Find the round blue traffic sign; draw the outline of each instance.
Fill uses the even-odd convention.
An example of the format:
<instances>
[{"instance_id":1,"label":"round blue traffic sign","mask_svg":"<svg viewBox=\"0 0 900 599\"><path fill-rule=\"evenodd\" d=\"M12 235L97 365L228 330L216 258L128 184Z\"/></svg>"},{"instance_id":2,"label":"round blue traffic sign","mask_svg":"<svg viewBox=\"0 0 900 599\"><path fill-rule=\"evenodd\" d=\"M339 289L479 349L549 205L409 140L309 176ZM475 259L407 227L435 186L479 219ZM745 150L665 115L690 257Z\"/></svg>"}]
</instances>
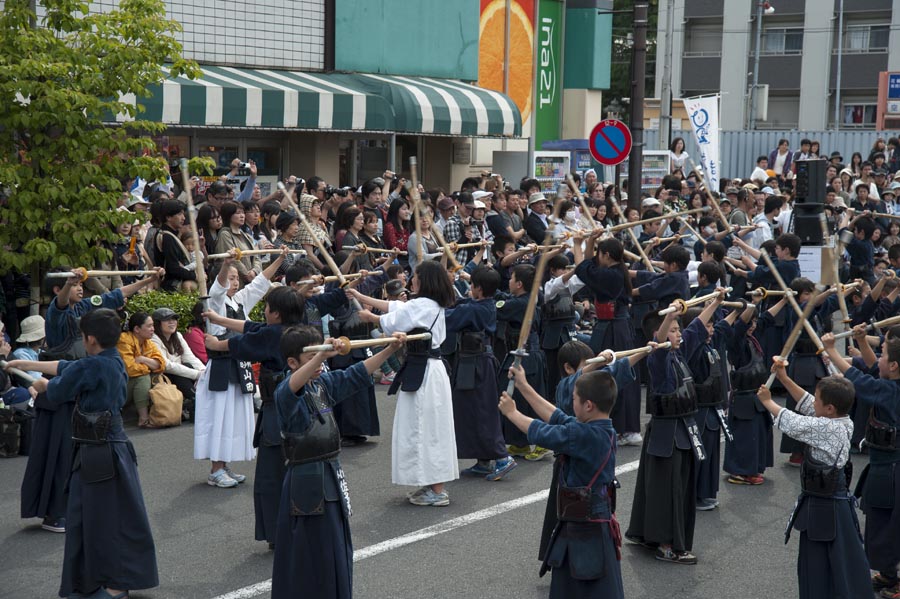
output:
<instances>
[{"instance_id":1,"label":"round blue traffic sign","mask_svg":"<svg viewBox=\"0 0 900 599\"><path fill-rule=\"evenodd\" d=\"M622 163L628 156L632 147L632 137L629 129L622 121L610 119L599 122L593 129L589 138L589 149L591 154L596 161L606 166L612 166Z\"/></svg>"}]
</instances>

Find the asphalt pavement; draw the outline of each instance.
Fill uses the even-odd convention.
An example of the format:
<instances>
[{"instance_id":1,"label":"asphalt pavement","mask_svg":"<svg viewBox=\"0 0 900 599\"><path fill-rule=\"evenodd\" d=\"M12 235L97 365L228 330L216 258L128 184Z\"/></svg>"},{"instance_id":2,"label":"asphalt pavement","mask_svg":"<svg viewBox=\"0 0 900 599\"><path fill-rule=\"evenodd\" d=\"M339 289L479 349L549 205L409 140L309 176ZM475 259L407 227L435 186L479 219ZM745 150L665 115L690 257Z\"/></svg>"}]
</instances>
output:
<instances>
[{"instance_id":1,"label":"asphalt pavement","mask_svg":"<svg viewBox=\"0 0 900 599\"><path fill-rule=\"evenodd\" d=\"M448 484L452 504L446 507L416 507L404 500L407 489L390 483L390 439L395 402L379 385L377 395L383 435L361 446L345 449L340 457L349 481L353 512L351 526L355 550L354 596L364 598L543 598L549 595L550 574L539 579L536 555L551 472L551 460L524 462L499 483L467 477ZM233 463L233 470L249 475L246 483L235 489L219 489L206 485L209 463L192 460L192 426L161 430L128 429L138 455L140 476L157 550L160 587L130 594L135 599L246 599L269 596L272 556L265 543L253 541L254 523L252 489L253 463ZM757 487L733 486L721 480L718 509L697 514L694 550L700 562L695 566L660 563L646 550L626 542L621 553L626 597L713 599L796 596L796 535L787 546L783 541L784 527L799 490L798 470L785 465L785 456L776 454L776 466L766 472L766 484ZM39 520L19 519L19 489L26 458L0 460L0 599L56 598L63 552L63 535L42 531ZM623 530L627 529L640 448L621 447L616 455L621 485L617 514ZM866 456L854 456L856 473L863 468Z\"/></svg>"}]
</instances>

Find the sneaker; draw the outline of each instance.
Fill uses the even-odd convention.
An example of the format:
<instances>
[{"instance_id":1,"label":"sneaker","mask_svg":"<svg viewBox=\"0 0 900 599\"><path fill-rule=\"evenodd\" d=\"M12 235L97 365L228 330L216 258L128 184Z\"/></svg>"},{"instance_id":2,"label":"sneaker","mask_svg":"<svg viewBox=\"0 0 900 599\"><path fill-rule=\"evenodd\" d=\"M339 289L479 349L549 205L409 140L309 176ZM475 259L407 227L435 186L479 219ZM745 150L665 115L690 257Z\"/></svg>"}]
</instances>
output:
<instances>
[{"instance_id":1,"label":"sneaker","mask_svg":"<svg viewBox=\"0 0 900 599\"><path fill-rule=\"evenodd\" d=\"M207 483L208 485L221 488L231 488L236 487L239 483L228 475L224 468L222 468L208 476Z\"/></svg>"},{"instance_id":2,"label":"sneaker","mask_svg":"<svg viewBox=\"0 0 900 599\"><path fill-rule=\"evenodd\" d=\"M523 446L507 445L508 453L512 456L524 456L531 452L531 446Z\"/></svg>"},{"instance_id":3,"label":"sneaker","mask_svg":"<svg viewBox=\"0 0 900 599\"><path fill-rule=\"evenodd\" d=\"M898 581L897 577L891 578L885 576L879 572L872 576L872 585L873 591L878 592L884 589L889 589L898 585Z\"/></svg>"},{"instance_id":4,"label":"sneaker","mask_svg":"<svg viewBox=\"0 0 900 599\"><path fill-rule=\"evenodd\" d=\"M238 474L232 471L227 464L224 468L227 475L232 479L238 483L244 483L246 479L246 475Z\"/></svg>"},{"instance_id":5,"label":"sneaker","mask_svg":"<svg viewBox=\"0 0 900 599\"><path fill-rule=\"evenodd\" d=\"M448 506L450 503L448 492L436 493L431 488L427 488L423 493L409 497L409 502L414 505L421 506Z\"/></svg>"},{"instance_id":6,"label":"sneaker","mask_svg":"<svg viewBox=\"0 0 900 599\"><path fill-rule=\"evenodd\" d=\"M765 479L759 475L730 475L727 479L728 483L740 485L762 485Z\"/></svg>"},{"instance_id":7,"label":"sneaker","mask_svg":"<svg viewBox=\"0 0 900 599\"><path fill-rule=\"evenodd\" d=\"M539 461L548 455L549 455L553 452L551 450L537 446L535 446L534 450L528 453L524 456L526 460L531 461Z\"/></svg>"},{"instance_id":8,"label":"sneaker","mask_svg":"<svg viewBox=\"0 0 900 599\"><path fill-rule=\"evenodd\" d=\"M66 521L64 517L53 518L48 516L43 519L41 527L44 530L57 533L66 533Z\"/></svg>"},{"instance_id":9,"label":"sneaker","mask_svg":"<svg viewBox=\"0 0 900 599\"><path fill-rule=\"evenodd\" d=\"M630 432L622 434L622 439L620 444L624 446L641 446L643 442L643 438L641 434L636 432Z\"/></svg>"},{"instance_id":10,"label":"sneaker","mask_svg":"<svg viewBox=\"0 0 900 599\"><path fill-rule=\"evenodd\" d=\"M803 454L798 452L794 452L796 453L792 453L787 463L787 465L794 467L800 467L803 462Z\"/></svg>"},{"instance_id":11,"label":"sneaker","mask_svg":"<svg viewBox=\"0 0 900 599\"><path fill-rule=\"evenodd\" d=\"M696 511L710 511L718 507L719 503L716 499L710 498L699 498L696 503Z\"/></svg>"},{"instance_id":12,"label":"sneaker","mask_svg":"<svg viewBox=\"0 0 900 599\"><path fill-rule=\"evenodd\" d=\"M494 470L485 476L486 480L491 481L498 481L505 477L510 471L517 467L517 462L511 457L507 457L496 462Z\"/></svg>"},{"instance_id":13,"label":"sneaker","mask_svg":"<svg viewBox=\"0 0 900 599\"><path fill-rule=\"evenodd\" d=\"M660 547L656 549L655 556L657 560L686 565L693 565L697 564L697 558L692 553L685 551L677 552L670 548L664 548Z\"/></svg>"},{"instance_id":14,"label":"sneaker","mask_svg":"<svg viewBox=\"0 0 900 599\"><path fill-rule=\"evenodd\" d=\"M394 382L395 374L393 371L388 374L381 377L379 384L384 385L390 385Z\"/></svg>"},{"instance_id":15,"label":"sneaker","mask_svg":"<svg viewBox=\"0 0 900 599\"><path fill-rule=\"evenodd\" d=\"M483 461L479 460L471 467L463 470L460 474L471 476L476 476L483 477L491 474L495 471L490 461Z\"/></svg>"}]
</instances>

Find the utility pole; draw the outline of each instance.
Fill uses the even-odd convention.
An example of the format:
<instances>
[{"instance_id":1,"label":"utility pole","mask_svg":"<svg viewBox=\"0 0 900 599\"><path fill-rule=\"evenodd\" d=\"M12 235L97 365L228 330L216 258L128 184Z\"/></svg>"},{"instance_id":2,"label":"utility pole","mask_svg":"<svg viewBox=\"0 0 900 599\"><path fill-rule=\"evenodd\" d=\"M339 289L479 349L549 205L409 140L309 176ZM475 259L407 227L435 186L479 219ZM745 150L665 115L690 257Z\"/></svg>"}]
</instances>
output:
<instances>
[{"instance_id":1,"label":"utility pole","mask_svg":"<svg viewBox=\"0 0 900 599\"><path fill-rule=\"evenodd\" d=\"M632 76L631 87L631 105L629 125L632 136L633 143L629 158L628 181L628 207L640 209L641 200L641 180L643 149L644 143L643 126L646 77L646 59L648 16L648 0L637 0L634 5L633 19L634 33L633 40L631 72Z\"/></svg>"},{"instance_id":2,"label":"utility pole","mask_svg":"<svg viewBox=\"0 0 900 599\"><path fill-rule=\"evenodd\" d=\"M757 0L756 30L756 39L754 56L753 79L751 90L751 96L749 122L749 129L754 130L756 126L756 120L758 95L759 70L761 47L761 35L764 4L763 0Z\"/></svg>"},{"instance_id":3,"label":"utility pole","mask_svg":"<svg viewBox=\"0 0 900 599\"><path fill-rule=\"evenodd\" d=\"M664 61L660 95L659 142L659 150L667 150L670 144L672 129L672 99L673 95L672 78L673 45L674 23L674 0L667 0L666 11L666 27Z\"/></svg>"},{"instance_id":4,"label":"utility pole","mask_svg":"<svg viewBox=\"0 0 900 599\"><path fill-rule=\"evenodd\" d=\"M841 91L842 69L843 33L843 8L844 0L839 0L838 17L838 28L837 51L834 105L834 128L836 132L840 129L841 109Z\"/></svg>"}]
</instances>

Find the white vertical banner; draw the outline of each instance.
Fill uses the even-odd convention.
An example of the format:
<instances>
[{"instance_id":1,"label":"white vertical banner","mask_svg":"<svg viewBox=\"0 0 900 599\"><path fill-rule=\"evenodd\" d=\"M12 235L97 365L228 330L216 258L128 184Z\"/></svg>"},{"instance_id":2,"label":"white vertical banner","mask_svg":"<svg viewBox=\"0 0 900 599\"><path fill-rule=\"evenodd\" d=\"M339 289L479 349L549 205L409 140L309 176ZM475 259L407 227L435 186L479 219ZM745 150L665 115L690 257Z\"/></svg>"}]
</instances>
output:
<instances>
[{"instance_id":1,"label":"white vertical banner","mask_svg":"<svg viewBox=\"0 0 900 599\"><path fill-rule=\"evenodd\" d=\"M701 153L697 158L704 172L711 191L718 191L719 186L720 142L719 115L719 95L713 95L690 98L684 98L683 102L689 118L691 130Z\"/></svg>"}]
</instances>

